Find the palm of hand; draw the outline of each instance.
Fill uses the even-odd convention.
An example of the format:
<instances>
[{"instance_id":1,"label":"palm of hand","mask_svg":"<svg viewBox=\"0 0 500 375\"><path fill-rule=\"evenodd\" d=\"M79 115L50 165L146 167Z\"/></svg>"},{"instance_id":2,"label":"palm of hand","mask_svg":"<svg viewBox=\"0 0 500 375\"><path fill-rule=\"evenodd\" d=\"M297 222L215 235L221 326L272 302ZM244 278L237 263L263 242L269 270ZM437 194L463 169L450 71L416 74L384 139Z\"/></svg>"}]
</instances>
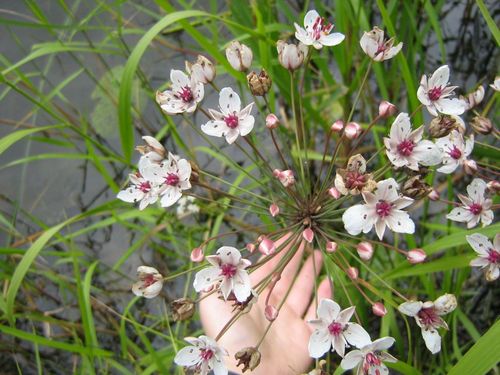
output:
<instances>
[{"instance_id":1,"label":"palm of hand","mask_svg":"<svg viewBox=\"0 0 500 375\"><path fill-rule=\"evenodd\" d=\"M322 261L321 252L315 251L304 263L295 280L303 255L303 245L285 268L269 299L269 304L278 307L286 296L286 300L281 308L278 317L274 322L259 348L262 357L260 364L251 374L297 374L306 371L312 361L308 353L308 342L312 331L307 321L315 317L316 304L311 299L315 277L321 267ZM230 356L225 358L228 369L241 374L241 369L237 369L234 354L244 348L256 346L260 341L269 323L264 314L266 299L270 288L266 288L248 313L241 316L220 339L218 343L229 352ZM200 312L202 324L207 335L215 338L234 314L232 304L221 299L215 293L200 301ZM280 254L273 259L251 273L252 286L272 272L282 255ZM331 297L331 290L328 280L324 280L319 286L317 295L318 299ZM286 248L281 252L285 254L289 249Z\"/></svg>"}]
</instances>

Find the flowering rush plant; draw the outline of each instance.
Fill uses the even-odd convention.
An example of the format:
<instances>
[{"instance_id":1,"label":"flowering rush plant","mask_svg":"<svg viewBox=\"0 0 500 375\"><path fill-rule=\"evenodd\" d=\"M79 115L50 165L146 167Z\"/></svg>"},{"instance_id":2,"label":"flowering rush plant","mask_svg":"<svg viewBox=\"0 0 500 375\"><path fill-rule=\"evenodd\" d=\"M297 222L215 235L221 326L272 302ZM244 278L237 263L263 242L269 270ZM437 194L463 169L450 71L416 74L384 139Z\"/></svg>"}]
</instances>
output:
<instances>
[{"instance_id":1,"label":"flowering rush plant","mask_svg":"<svg viewBox=\"0 0 500 375\"><path fill-rule=\"evenodd\" d=\"M171 312L177 321L192 319L199 306L204 333L178 342L174 362L190 372L228 374L228 370L261 373L326 373L338 367L361 374L386 374L391 366L403 372L416 365L413 355L400 355L413 346L421 349L416 357L437 356L445 345L453 345L448 326L457 322L456 310L461 311L461 321L468 321L455 294L454 279L440 277L440 272L451 268L439 258L458 244L470 243L470 248L450 259L458 268L479 267L483 273L471 269L473 277L484 274L481 285L498 279L500 260L498 226L494 225L499 187L497 166L488 163L488 143L498 141L499 133L487 116L498 94L498 84L476 86L469 95L466 88L452 85L455 80L451 66L444 64L409 77L420 85L397 88L404 99L397 106L391 90L374 87L372 77L380 79L405 63L405 44L379 26L348 38L359 40L353 52L360 59L352 90L344 93L330 71L341 69L332 57L347 37L347 31L335 26L331 17L311 9L277 40L269 54L249 46L246 40L228 41L223 62L206 53L182 66L162 64L170 70L170 81L157 92L156 103L171 125L183 130L174 134L190 134L204 146L182 147L174 142L163 143L155 133L143 136L138 163L117 197L143 211L154 205L176 212L180 220L216 218L217 226L185 252L189 270L176 273L148 263L140 267L132 292L147 299L159 298L175 279L189 280L184 293L171 303ZM448 235L441 239L426 237L426 228L433 225ZM213 158L208 164L196 150L209 149ZM410 283L404 277L421 275ZM467 274L454 275L463 281Z\"/></svg>"}]
</instances>

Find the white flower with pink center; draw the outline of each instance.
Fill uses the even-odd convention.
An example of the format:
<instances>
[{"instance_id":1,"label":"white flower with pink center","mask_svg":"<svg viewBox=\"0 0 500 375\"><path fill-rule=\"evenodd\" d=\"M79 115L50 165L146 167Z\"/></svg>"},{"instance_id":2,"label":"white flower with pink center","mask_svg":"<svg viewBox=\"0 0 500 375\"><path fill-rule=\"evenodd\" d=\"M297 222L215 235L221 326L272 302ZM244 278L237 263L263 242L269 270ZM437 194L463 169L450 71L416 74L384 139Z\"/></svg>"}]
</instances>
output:
<instances>
[{"instance_id":1,"label":"white flower with pink center","mask_svg":"<svg viewBox=\"0 0 500 375\"><path fill-rule=\"evenodd\" d=\"M469 264L473 267L480 267L484 269L486 278L489 281L495 281L500 275L500 233L496 233L493 245L486 236L479 233L474 233L474 234L466 236L467 241L478 255L478 257L472 260Z\"/></svg>"},{"instance_id":2,"label":"white flower with pink center","mask_svg":"<svg viewBox=\"0 0 500 375\"><path fill-rule=\"evenodd\" d=\"M145 170L147 178L160 186L159 190L161 198L161 207L169 207L176 203L182 196L182 191L191 188L190 180L191 172L191 165L187 160L178 158L179 157L169 153L168 158L159 165L151 165L151 167Z\"/></svg>"},{"instance_id":3,"label":"white flower with pink center","mask_svg":"<svg viewBox=\"0 0 500 375\"><path fill-rule=\"evenodd\" d=\"M400 52L400 51L404 43L400 43L393 47L394 42L394 38L390 38L389 40L384 40L384 31L375 26L373 30L364 33L360 41L360 45L363 50L369 57L378 62L390 59Z\"/></svg>"},{"instance_id":4,"label":"white flower with pink center","mask_svg":"<svg viewBox=\"0 0 500 375\"><path fill-rule=\"evenodd\" d=\"M425 302L419 301L411 301L401 304L398 308L399 311L404 314L415 318L417 323L420 328L427 348L434 354L438 353L441 349L441 338L438 332L439 327L448 329L446 322L440 317L451 312L457 307L457 301L455 296L451 294L446 294L436 299L434 302L429 301Z\"/></svg>"},{"instance_id":5,"label":"white flower with pink center","mask_svg":"<svg viewBox=\"0 0 500 375\"><path fill-rule=\"evenodd\" d=\"M422 140L422 136L424 131L424 125L413 131L411 126L410 119L407 113L400 113L392 124L389 138L385 137L384 140L387 155L392 164L397 168L404 167L417 171L419 170L419 164L426 166L432 166L440 163L442 158L439 148L432 142L428 140Z\"/></svg>"},{"instance_id":6,"label":"white flower with pink center","mask_svg":"<svg viewBox=\"0 0 500 375\"><path fill-rule=\"evenodd\" d=\"M214 375L227 375L228 371L225 365L223 357L228 355L225 349L221 348L214 340L206 336L202 335L197 338L191 337L187 337L183 339L192 345L187 346L178 351L174 359L174 361L177 365L185 367L197 374L206 375L211 371L213 371Z\"/></svg>"},{"instance_id":7,"label":"white flower with pink center","mask_svg":"<svg viewBox=\"0 0 500 375\"><path fill-rule=\"evenodd\" d=\"M491 209L493 200L485 198L485 193L487 189L487 183L481 179L475 178L467 187L468 197L458 193L458 197L463 205L459 207L454 208L446 217L451 220L459 222L466 222L468 228L474 228L481 220L483 227L489 225L493 221L494 215Z\"/></svg>"},{"instance_id":8,"label":"white flower with pink center","mask_svg":"<svg viewBox=\"0 0 500 375\"><path fill-rule=\"evenodd\" d=\"M208 289L217 285L226 301L232 291L239 302L245 302L251 294L251 281L248 273L245 269L252 264L249 260L241 258L241 253L236 248L227 246L219 247L217 254L205 257L211 266L200 271L196 274L194 282L194 289L198 292Z\"/></svg>"},{"instance_id":9,"label":"white flower with pink center","mask_svg":"<svg viewBox=\"0 0 500 375\"><path fill-rule=\"evenodd\" d=\"M237 93L227 86L220 91L219 102L220 112L209 108L209 112L213 119L207 123L201 126L201 130L208 135L219 137L225 137L227 142L231 145L240 135L245 136L249 134L253 128L255 120L253 116L250 114L254 103L251 103L241 110L241 100Z\"/></svg>"},{"instance_id":10,"label":"white flower with pink center","mask_svg":"<svg viewBox=\"0 0 500 375\"><path fill-rule=\"evenodd\" d=\"M467 107L467 103L463 100L456 98L449 98L457 86L448 86L449 80L449 67L445 64L436 70L429 79L424 75L422 76L420 85L417 91L417 96L420 102L427 107L427 110L434 116L438 116L438 112L441 113L451 115L458 115L463 114Z\"/></svg>"},{"instance_id":11,"label":"white flower with pink center","mask_svg":"<svg viewBox=\"0 0 500 375\"><path fill-rule=\"evenodd\" d=\"M139 266L137 270L138 280L132 287L132 291L135 295L140 296L147 298L153 298L157 296L161 291L163 287L163 277L156 268L145 266Z\"/></svg>"},{"instance_id":12,"label":"white flower with pink center","mask_svg":"<svg viewBox=\"0 0 500 375\"><path fill-rule=\"evenodd\" d=\"M160 191L158 185L144 176L144 174L148 175L151 166L147 164L141 164L138 172L134 174L129 174L130 185L126 188L118 193L117 198L125 202L132 203L139 202L139 209L142 210L150 204L154 203L158 200Z\"/></svg>"},{"instance_id":13,"label":"white flower with pink center","mask_svg":"<svg viewBox=\"0 0 500 375\"><path fill-rule=\"evenodd\" d=\"M361 192L366 203L352 206L345 211L342 217L345 228L349 234L354 235L370 232L374 225L379 239L383 238L386 226L390 228L393 232L413 234L415 230L414 223L406 212L401 209L413 204L413 199L398 194L398 186L396 182L392 177L378 182L376 191L374 193L368 192Z\"/></svg>"},{"instance_id":14,"label":"white flower with pink center","mask_svg":"<svg viewBox=\"0 0 500 375\"><path fill-rule=\"evenodd\" d=\"M170 76L172 84L171 89L161 92L157 92L156 97L157 102L165 113L170 114L191 113L195 111L199 102L204 98L204 85L194 76L189 77L183 71L171 69Z\"/></svg>"},{"instance_id":15,"label":"white flower with pink center","mask_svg":"<svg viewBox=\"0 0 500 375\"><path fill-rule=\"evenodd\" d=\"M315 329L310 338L309 343L309 353L311 357L318 358L322 356L332 348L342 357L345 355L345 348L351 345L355 346L359 348L371 342L369 334L358 324L349 322L354 312L355 307L350 307L341 311L340 306L335 302L329 299L322 299L319 304L317 310L318 319L309 321L309 322Z\"/></svg>"},{"instance_id":16,"label":"white flower with pink center","mask_svg":"<svg viewBox=\"0 0 500 375\"><path fill-rule=\"evenodd\" d=\"M153 137L149 136L143 136L142 138L146 143L146 145L141 145L136 147L136 150L142 154L140 159L138 163L138 169L140 170L147 167L151 164L160 164L165 157L167 152L161 143Z\"/></svg>"},{"instance_id":17,"label":"white flower with pink center","mask_svg":"<svg viewBox=\"0 0 500 375\"><path fill-rule=\"evenodd\" d=\"M358 350L353 350L346 354L340 365L344 371L358 367L357 374L372 375L385 375L390 373L387 367L383 362L390 362L394 363L398 360L388 353L383 351L391 347L395 341L393 337L383 337L367 344Z\"/></svg>"},{"instance_id":18,"label":"white flower with pink center","mask_svg":"<svg viewBox=\"0 0 500 375\"><path fill-rule=\"evenodd\" d=\"M340 33L331 33L334 27L334 25L328 22L322 17L320 17L316 10L311 10L305 15L304 24L305 29L301 27L295 22L294 25L296 29L295 36L299 41L308 46L312 45L315 49L320 49L324 46L334 46L339 44L344 40L345 36Z\"/></svg>"},{"instance_id":19,"label":"white flower with pink center","mask_svg":"<svg viewBox=\"0 0 500 375\"><path fill-rule=\"evenodd\" d=\"M442 156L442 166L436 170L442 173L449 174L454 172L459 166L463 166L469 164L475 164L474 161L467 159L472 152L474 145L474 135L472 135L464 141L463 135L458 130L453 130L447 137L439 138L436 142L436 146L441 150Z\"/></svg>"}]
</instances>

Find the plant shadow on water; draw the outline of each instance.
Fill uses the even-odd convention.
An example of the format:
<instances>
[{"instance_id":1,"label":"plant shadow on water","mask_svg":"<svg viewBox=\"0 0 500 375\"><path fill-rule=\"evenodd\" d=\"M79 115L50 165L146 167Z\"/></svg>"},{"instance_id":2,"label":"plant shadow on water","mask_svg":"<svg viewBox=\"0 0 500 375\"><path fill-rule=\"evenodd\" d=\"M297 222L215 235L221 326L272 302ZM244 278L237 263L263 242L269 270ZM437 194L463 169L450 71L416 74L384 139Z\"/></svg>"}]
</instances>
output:
<instances>
[{"instance_id":1,"label":"plant shadow on water","mask_svg":"<svg viewBox=\"0 0 500 375\"><path fill-rule=\"evenodd\" d=\"M154 4L144 1L116 6L99 1L39 2L4 2L0 9L0 49L2 76L0 137L4 138L16 131L48 126L45 130L21 138L0 155L0 251L5 292L25 251L47 229L77 215L83 214L82 219L68 225L52 238L33 262L18 292L14 308L16 325L9 327L5 298L1 299L2 317L0 368L7 373L42 373L67 374L80 368L89 373L135 373L150 366L160 373L167 373L183 336L196 335L201 331L198 322L171 324L167 304L188 292L192 281L191 276L174 280L162 292L163 300L135 300L130 290L140 264L152 264L166 276L195 267L189 260L190 251L206 238L217 233L210 230L214 224L222 234L244 225L249 233L227 238L227 245L243 244L259 234L260 219L243 211L233 213L222 222L218 216L219 202L200 202L201 212L179 220L175 209L167 210L155 207L141 212L114 199L139 157L135 152L130 163L123 157L118 129L121 79L128 57L142 35L166 13ZM420 46L411 51L413 75L419 77L446 63L453 71L453 83L470 92L478 82L486 86L493 81L498 68L499 53L479 8L471 1L444 2L438 14L420 9L398 40L418 40ZM194 60L201 49L181 25L174 24L148 48L132 85L132 101L135 144L140 144L140 136L160 134L171 152L177 153L176 142L178 136L196 156L200 168L232 182L238 175L201 148L210 146L178 116L166 121L154 102L154 91L164 88L171 68L183 69L185 60ZM461 312L472 329L453 323L457 347L465 345L490 327L500 311L499 294L494 284L485 284L481 272L474 272L464 286ZM218 49L233 35L215 23L199 24L193 20L193 25L211 33ZM217 140L216 145L243 167L252 165L239 151ZM381 25L383 21L376 1L363 6L371 17L369 25ZM277 1L290 7L277 18L289 27L285 14L293 13L298 21L302 3ZM226 15L236 7L213 1L204 10ZM496 23L500 20L500 4L486 0L486 7ZM396 93L403 90L399 77L388 77L387 88ZM218 94L211 91L204 99L207 108L217 108ZM452 283L455 277L463 281L469 273L439 276L439 283ZM264 128L256 131L263 136L261 150L272 150L272 144ZM27 56L32 56L37 49L46 52L13 69L13 65ZM351 44L356 48L363 28L355 24ZM352 102L346 87L339 87L339 101ZM216 81L220 88L234 80L227 74ZM192 120L196 125L205 122L204 115L198 112ZM50 346L49 340L72 343L65 347ZM402 1L402 9L412 10L412 2ZM335 77L341 76L333 62L331 68ZM404 98L399 97L401 108L409 107ZM369 83L375 93L378 82L374 79ZM216 251L212 242L205 253ZM177 123L178 135L169 131ZM327 11L335 8L330 4L323 4ZM401 17L393 16L393 21L404 22ZM372 99L371 107L382 98ZM445 234L437 229L434 237ZM353 68L352 79L358 79ZM133 363L137 357L144 363Z\"/></svg>"}]
</instances>

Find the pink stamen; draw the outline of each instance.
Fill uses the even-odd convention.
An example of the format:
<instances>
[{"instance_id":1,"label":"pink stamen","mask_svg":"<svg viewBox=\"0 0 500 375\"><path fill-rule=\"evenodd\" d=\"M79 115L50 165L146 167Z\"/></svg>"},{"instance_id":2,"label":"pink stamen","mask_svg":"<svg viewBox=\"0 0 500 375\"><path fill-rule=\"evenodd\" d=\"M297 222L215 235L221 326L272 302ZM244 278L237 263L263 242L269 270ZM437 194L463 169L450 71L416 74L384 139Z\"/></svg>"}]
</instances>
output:
<instances>
[{"instance_id":1,"label":"pink stamen","mask_svg":"<svg viewBox=\"0 0 500 375\"><path fill-rule=\"evenodd\" d=\"M148 180L144 182L140 183L139 187L138 187L140 191L144 192L142 193L147 193L151 190L151 186Z\"/></svg>"},{"instance_id":2,"label":"pink stamen","mask_svg":"<svg viewBox=\"0 0 500 375\"><path fill-rule=\"evenodd\" d=\"M417 315L421 323L425 326L434 326L438 323L439 323L440 319L436 312L434 308L433 307L431 308L425 308L419 311L418 315Z\"/></svg>"},{"instance_id":3,"label":"pink stamen","mask_svg":"<svg viewBox=\"0 0 500 375\"><path fill-rule=\"evenodd\" d=\"M236 128L238 126L238 122L239 120L237 115L233 114L223 118L227 126L232 129Z\"/></svg>"},{"instance_id":4,"label":"pink stamen","mask_svg":"<svg viewBox=\"0 0 500 375\"><path fill-rule=\"evenodd\" d=\"M383 218L389 216L391 212L392 208L392 205L389 203L382 200L376 204L376 214Z\"/></svg>"},{"instance_id":5,"label":"pink stamen","mask_svg":"<svg viewBox=\"0 0 500 375\"><path fill-rule=\"evenodd\" d=\"M146 288L150 286L156 282L156 280L152 274L147 274L149 275L146 275L142 281L143 281L143 288Z\"/></svg>"},{"instance_id":6,"label":"pink stamen","mask_svg":"<svg viewBox=\"0 0 500 375\"><path fill-rule=\"evenodd\" d=\"M460 159L462 155L462 153L460 149L458 149L458 147L454 145L453 148L447 153L451 156L450 157L456 160Z\"/></svg>"},{"instance_id":7,"label":"pink stamen","mask_svg":"<svg viewBox=\"0 0 500 375\"><path fill-rule=\"evenodd\" d=\"M345 185L347 189L354 189L362 187L366 184L366 176L356 171L351 171L346 173L346 176L345 181L346 179Z\"/></svg>"},{"instance_id":8,"label":"pink stamen","mask_svg":"<svg viewBox=\"0 0 500 375\"><path fill-rule=\"evenodd\" d=\"M331 23L327 23L325 19L321 17L317 17L312 27L313 31L313 37L316 41L320 39L322 35L326 35L330 33L330 32L333 28L333 26Z\"/></svg>"},{"instance_id":9,"label":"pink stamen","mask_svg":"<svg viewBox=\"0 0 500 375\"><path fill-rule=\"evenodd\" d=\"M343 330L342 324L336 322L332 322L328 327L328 329L331 335L337 336L341 334Z\"/></svg>"},{"instance_id":10,"label":"pink stamen","mask_svg":"<svg viewBox=\"0 0 500 375\"><path fill-rule=\"evenodd\" d=\"M495 264L500 263L500 253L493 249L490 249L488 254L488 258L487 258L489 262Z\"/></svg>"},{"instance_id":11,"label":"pink stamen","mask_svg":"<svg viewBox=\"0 0 500 375\"><path fill-rule=\"evenodd\" d=\"M439 86L431 88L428 92L428 96L431 101L435 101L439 99L441 96L444 89L440 86Z\"/></svg>"},{"instance_id":12,"label":"pink stamen","mask_svg":"<svg viewBox=\"0 0 500 375\"><path fill-rule=\"evenodd\" d=\"M180 180L178 175L173 173L168 173L165 179L165 184L171 186L176 186L179 182Z\"/></svg>"},{"instance_id":13,"label":"pink stamen","mask_svg":"<svg viewBox=\"0 0 500 375\"><path fill-rule=\"evenodd\" d=\"M192 101L194 97L191 89L189 86L186 86L182 88L181 89L177 94L185 103L188 103Z\"/></svg>"},{"instance_id":14,"label":"pink stamen","mask_svg":"<svg viewBox=\"0 0 500 375\"><path fill-rule=\"evenodd\" d=\"M415 146L414 142L410 140L403 140L402 142L398 144L397 149L398 153L403 156L407 156L406 157L411 155Z\"/></svg>"},{"instance_id":15,"label":"pink stamen","mask_svg":"<svg viewBox=\"0 0 500 375\"><path fill-rule=\"evenodd\" d=\"M237 271L237 267L231 264L224 264L220 267L221 271L221 275L228 278L232 278L236 273Z\"/></svg>"},{"instance_id":16,"label":"pink stamen","mask_svg":"<svg viewBox=\"0 0 500 375\"><path fill-rule=\"evenodd\" d=\"M469 211L474 215L479 215L482 211L482 205L477 203L474 203L468 207Z\"/></svg>"},{"instance_id":17,"label":"pink stamen","mask_svg":"<svg viewBox=\"0 0 500 375\"><path fill-rule=\"evenodd\" d=\"M214 352L212 350L208 349L202 349L200 355L200 357L204 360L202 361L207 361L211 359L214 355Z\"/></svg>"}]
</instances>

